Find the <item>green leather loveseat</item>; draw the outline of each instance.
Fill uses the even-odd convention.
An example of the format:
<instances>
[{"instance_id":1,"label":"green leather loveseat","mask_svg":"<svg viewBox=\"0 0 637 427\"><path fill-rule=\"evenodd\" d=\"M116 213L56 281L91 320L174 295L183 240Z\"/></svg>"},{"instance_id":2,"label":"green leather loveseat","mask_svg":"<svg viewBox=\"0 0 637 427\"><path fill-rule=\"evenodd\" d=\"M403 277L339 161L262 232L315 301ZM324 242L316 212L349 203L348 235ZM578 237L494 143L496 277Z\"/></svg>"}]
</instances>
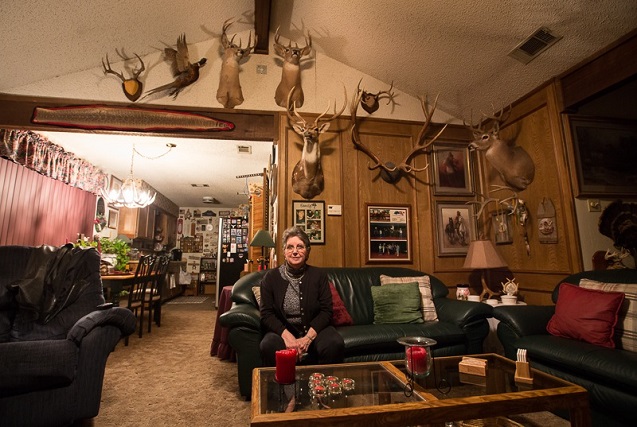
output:
<instances>
[{"instance_id":1,"label":"green leather loveseat","mask_svg":"<svg viewBox=\"0 0 637 427\"><path fill-rule=\"evenodd\" d=\"M422 276L426 274L412 269L390 267L371 267L367 268L325 268L329 279L335 286L353 320L354 325L337 327L345 342L345 362L355 362L403 359L405 349L396 342L397 338L405 336L425 336L435 339L434 356L462 355L482 352L483 342L489 331L487 318L492 317L492 307L485 304L447 299L448 289L439 279L429 274L434 304L439 320L415 324L374 324L374 307L371 286L380 286L380 274L395 277L407 277ZM265 272L254 272L236 281L232 291L233 307L220 317L221 324L229 329L229 343L237 353L238 376L240 394L250 399L253 368L262 366L259 347L262 336L259 311L252 287L258 286Z\"/></svg>"},{"instance_id":2,"label":"green leather loveseat","mask_svg":"<svg viewBox=\"0 0 637 427\"><path fill-rule=\"evenodd\" d=\"M525 348L532 367L578 384L588 390L594 425L606 426L621 425L632 426L637 425L637 416L634 411L637 406L637 352L614 348L609 348L574 339L551 335L547 330L547 325L555 312L555 305L545 306L502 306L494 310L493 315L499 321L497 333L508 358L515 359L518 348ZM587 271L571 275L562 280L554 289L552 296L554 304L558 301L560 283L566 283L579 286L582 278L607 283L630 283L630 293L637 294L637 270L631 269L617 270ZM582 315L592 316L589 311Z\"/></svg>"}]
</instances>

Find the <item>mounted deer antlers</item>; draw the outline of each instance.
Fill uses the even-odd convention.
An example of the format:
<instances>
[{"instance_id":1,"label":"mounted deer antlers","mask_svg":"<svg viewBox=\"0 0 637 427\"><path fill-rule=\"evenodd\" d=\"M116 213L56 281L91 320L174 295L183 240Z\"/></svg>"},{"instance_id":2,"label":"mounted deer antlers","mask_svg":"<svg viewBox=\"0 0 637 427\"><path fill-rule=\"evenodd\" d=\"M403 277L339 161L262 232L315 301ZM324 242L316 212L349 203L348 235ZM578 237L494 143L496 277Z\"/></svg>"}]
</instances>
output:
<instances>
[{"instance_id":1,"label":"mounted deer antlers","mask_svg":"<svg viewBox=\"0 0 637 427\"><path fill-rule=\"evenodd\" d=\"M312 46L312 40L309 34L305 38L306 44L303 48L299 48L295 42L295 47L291 47L291 40L286 47L278 42L280 37L278 27L274 37L274 49L277 54L283 58L282 77L280 82L275 92L275 102L281 107L289 107L289 103L286 104L286 97L289 98L290 91L294 89L292 96L292 106L301 107L304 102L304 96L301 84L301 75L300 62L303 56L307 56L311 52Z\"/></svg>"},{"instance_id":2,"label":"mounted deer antlers","mask_svg":"<svg viewBox=\"0 0 637 427\"><path fill-rule=\"evenodd\" d=\"M290 102L295 88L293 86L289 92L286 105L286 112L290 123L294 131L302 137L303 141L303 148L301 158L294 168L292 174L292 183L293 191L306 199L310 199L322 193L324 186L324 177L322 169L319 139L320 134L325 132L329 127L331 121L339 117L343 112L347 104L347 93L344 86L344 94L345 98L343 106L339 112L336 112L336 103L334 109L334 114L328 117L324 117L330 108L330 103L325 111L315 119L314 123L310 125L301 117L295 109L295 104ZM290 111L295 115L293 117Z\"/></svg>"},{"instance_id":3,"label":"mounted deer antlers","mask_svg":"<svg viewBox=\"0 0 637 427\"><path fill-rule=\"evenodd\" d=\"M433 105L430 109L428 103L427 96L419 98L425 117L425 121L419 133L415 147L410 151L400 163L396 165L392 162L384 162L371 150L361 142L357 126L358 126L356 113L363 94L359 88L357 95L352 101L350 106L351 112L351 138L356 148L369 156L375 163L367 167L371 170L381 168L381 175L382 179L389 183L394 183L398 182L402 175L417 172L424 171L429 166L428 164L423 168L416 168L409 162L415 155L421 152L427 152L427 149L436 141L446 128L447 124L431 139L427 143L425 136L436 108L438 97L437 95Z\"/></svg>"},{"instance_id":4,"label":"mounted deer antlers","mask_svg":"<svg viewBox=\"0 0 637 427\"><path fill-rule=\"evenodd\" d=\"M244 99L242 93L239 77L239 65L242 60L248 58L251 53L254 49L254 45L251 45L251 32L250 32L247 48L242 48L241 39L238 46L233 43L235 36L234 34L229 41L226 31L234 22L231 18L224 22L221 39L222 46L225 50L222 56L222 62L219 85L216 98L225 108L232 108L243 103ZM255 46L258 41L255 35Z\"/></svg>"},{"instance_id":5,"label":"mounted deer antlers","mask_svg":"<svg viewBox=\"0 0 637 427\"><path fill-rule=\"evenodd\" d=\"M125 95L130 101L135 102L141 96L143 89L143 85L138 76L145 70L145 66L141 58L136 53L135 55L142 66L138 69L134 69L130 78L125 78L123 73L119 73L112 70L107 53L106 58L106 64L102 59L104 74L112 74L118 77L122 82L122 88ZM122 55L116 50L119 56L125 61L132 58L127 58Z\"/></svg>"},{"instance_id":6,"label":"mounted deer antlers","mask_svg":"<svg viewBox=\"0 0 637 427\"><path fill-rule=\"evenodd\" d=\"M396 93L392 92L393 86L393 81L387 91L380 91L376 94L368 92L363 89L361 96L361 106L367 113L371 114L378 110L379 106L379 99L388 99L387 104L388 106L390 102L392 102ZM356 91L360 91L360 87L361 80Z\"/></svg>"},{"instance_id":7,"label":"mounted deer antlers","mask_svg":"<svg viewBox=\"0 0 637 427\"><path fill-rule=\"evenodd\" d=\"M521 146L515 146L515 141L508 142L500 139L499 135L500 125L508 119L512 108L510 106L506 114L504 108L490 116L483 115L482 121L487 118L493 119L493 124L490 130L486 131L480 126L474 127L472 123L468 125L464 123L467 128L472 131L475 139L468 145L471 150L485 151L485 156L487 160L497 171L502 179L508 187L515 191L521 191L527 188L532 182L534 178L535 168L534 162L528 153Z\"/></svg>"}]
</instances>

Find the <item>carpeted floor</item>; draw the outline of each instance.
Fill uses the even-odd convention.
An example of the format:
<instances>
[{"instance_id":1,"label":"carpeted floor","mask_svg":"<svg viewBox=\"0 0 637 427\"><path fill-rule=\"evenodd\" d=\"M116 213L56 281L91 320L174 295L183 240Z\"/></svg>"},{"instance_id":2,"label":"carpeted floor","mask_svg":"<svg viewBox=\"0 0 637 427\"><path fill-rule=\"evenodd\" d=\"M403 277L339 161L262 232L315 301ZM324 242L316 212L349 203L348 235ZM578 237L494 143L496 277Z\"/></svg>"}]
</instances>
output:
<instances>
[{"instance_id":1,"label":"carpeted floor","mask_svg":"<svg viewBox=\"0 0 637 427\"><path fill-rule=\"evenodd\" d=\"M165 304L162 309L162 327L153 326L150 335L145 330L141 340L136 334L130 337L128 348L121 341L107 361L100 412L88 425L106 427L213 426L249 426L250 412L250 403L239 396L235 364L210 356L210 347L216 315L213 298L209 298L201 303L193 304ZM563 427L571 424L547 412L523 417L511 417L523 425L537 427Z\"/></svg>"}]
</instances>

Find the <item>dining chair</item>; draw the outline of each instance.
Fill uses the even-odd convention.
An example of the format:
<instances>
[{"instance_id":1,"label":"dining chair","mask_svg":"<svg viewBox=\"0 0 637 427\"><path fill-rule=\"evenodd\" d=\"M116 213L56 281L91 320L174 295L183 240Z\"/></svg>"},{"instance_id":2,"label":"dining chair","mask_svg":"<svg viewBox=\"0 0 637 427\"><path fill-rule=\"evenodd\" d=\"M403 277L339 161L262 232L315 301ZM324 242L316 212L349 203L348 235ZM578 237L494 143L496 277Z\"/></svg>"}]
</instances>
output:
<instances>
[{"instance_id":1,"label":"dining chair","mask_svg":"<svg viewBox=\"0 0 637 427\"><path fill-rule=\"evenodd\" d=\"M161 325L161 306L163 295L164 282L170 260L169 256L159 256L153 265L152 280L149 282L151 286L147 288L144 298L144 304L143 311L148 311L148 332L151 333L151 326L153 319L159 328Z\"/></svg>"},{"instance_id":2,"label":"dining chair","mask_svg":"<svg viewBox=\"0 0 637 427\"><path fill-rule=\"evenodd\" d=\"M135 314L139 324L139 330L138 334L140 338L142 337L144 316L144 303L146 296L146 292L147 288L152 288L152 275L156 258L152 256L141 256L137 268L135 272L135 276L130 286L128 297L127 308ZM125 345L128 346L128 336L125 339Z\"/></svg>"}]
</instances>

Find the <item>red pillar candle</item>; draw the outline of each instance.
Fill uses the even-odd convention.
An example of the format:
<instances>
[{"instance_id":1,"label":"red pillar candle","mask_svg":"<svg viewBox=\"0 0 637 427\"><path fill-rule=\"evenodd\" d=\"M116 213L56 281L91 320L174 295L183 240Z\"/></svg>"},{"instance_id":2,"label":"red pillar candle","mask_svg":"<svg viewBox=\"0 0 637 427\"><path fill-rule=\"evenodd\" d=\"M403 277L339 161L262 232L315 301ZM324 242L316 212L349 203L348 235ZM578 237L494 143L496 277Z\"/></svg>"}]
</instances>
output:
<instances>
[{"instance_id":1,"label":"red pillar candle","mask_svg":"<svg viewBox=\"0 0 637 427\"><path fill-rule=\"evenodd\" d=\"M407 370L415 375L419 375L427 373L427 351L424 347L414 346L412 347L408 347L406 351L407 361Z\"/></svg>"},{"instance_id":2,"label":"red pillar candle","mask_svg":"<svg viewBox=\"0 0 637 427\"><path fill-rule=\"evenodd\" d=\"M295 382L295 368L297 357L297 351L293 349L287 349L285 350L280 350L275 353L276 364L275 373L275 381L282 384L290 384Z\"/></svg>"}]
</instances>

